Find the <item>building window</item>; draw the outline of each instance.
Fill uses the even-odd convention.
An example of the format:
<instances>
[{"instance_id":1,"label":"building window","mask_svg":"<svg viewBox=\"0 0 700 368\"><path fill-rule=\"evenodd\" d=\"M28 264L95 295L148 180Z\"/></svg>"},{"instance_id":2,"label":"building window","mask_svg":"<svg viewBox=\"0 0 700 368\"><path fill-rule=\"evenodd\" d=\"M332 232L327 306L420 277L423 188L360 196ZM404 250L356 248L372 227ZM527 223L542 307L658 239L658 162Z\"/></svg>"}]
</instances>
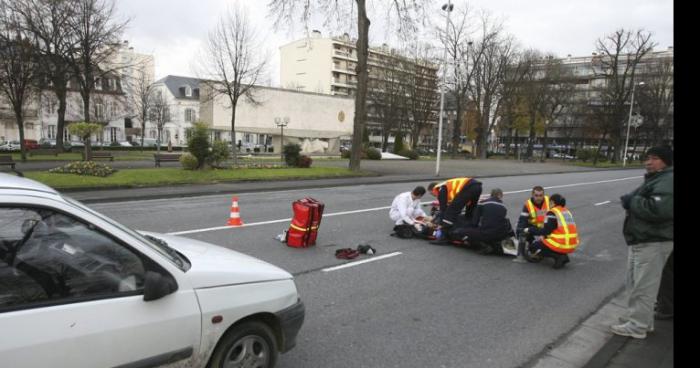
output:
<instances>
[{"instance_id":1,"label":"building window","mask_svg":"<svg viewBox=\"0 0 700 368\"><path fill-rule=\"evenodd\" d=\"M221 139L221 131L215 131L214 136L214 140L216 141L220 141Z\"/></svg>"},{"instance_id":2,"label":"building window","mask_svg":"<svg viewBox=\"0 0 700 368\"><path fill-rule=\"evenodd\" d=\"M115 127L111 127L110 130L110 142L117 142L117 128Z\"/></svg>"},{"instance_id":3,"label":"building window","mask_svg":"<svg viewBox=\"0 0 700 368\"><path fill-rule=\"evenodd\" d=\"M98 102L95 106L95 112L96 118L101 119L103 119L104 113L104 108L103 104L99 103Z\"/></svg>"},{"instance_id":4,"label":"building window","mask_svg":"<svg viewBox=\"0 0 700 368\"><path fill-rule=\"evenodd\" d=\"M195 120L194 111L194 109L187 108L186 110L185 108L185 121L187 122L191 122Z\"/></svg>"},{"instance_id":5,"label":"building window","mask_svg":"<svg viewBox=\"0 0 700 368\"><path fill-rule=\"evenodd\" d=\"M48 128L48 138L51 139L56 139L56 126L54 125L49 125Z\"/></svg>"},{"instance_id":6,"label":"building window","mask_svg":"<svg viewBox=\"0 0 700 368\"><path fill-rule=\"evenodd\" d=\"M187 97L191 97L192 95L192 90L190 86L185 86L185 96Z\"/></svg>"}]
</instances>

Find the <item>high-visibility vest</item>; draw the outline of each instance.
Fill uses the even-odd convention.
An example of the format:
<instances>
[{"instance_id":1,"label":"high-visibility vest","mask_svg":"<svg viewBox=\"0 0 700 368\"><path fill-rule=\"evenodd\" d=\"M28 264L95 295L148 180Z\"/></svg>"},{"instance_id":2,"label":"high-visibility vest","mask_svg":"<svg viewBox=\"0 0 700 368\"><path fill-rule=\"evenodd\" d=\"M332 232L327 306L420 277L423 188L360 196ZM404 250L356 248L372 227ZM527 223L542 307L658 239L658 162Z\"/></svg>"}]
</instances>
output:
<instances>
[{"instance_id":1,"label":"high-visibility vest","mask_svg":"<svg viewBox=\"0 0 700 368\"><path fill-rule=\"evenodd\" d=\"M579 243L577 228L572 215L569 210L564 207L556 206L549 211L554 213L557 219L558 227L542 241L542 242L552 250L558 253L570 253L575 250Z\"/></svg>"},{"instance_id":2,"label":"high-visibility vest","mask_svg":"<svg viewBox=\"0 0 700 368\"><path fill-rule=\"evenodd\" d=\"M535 226L539 228L543 228L545 221L546 214L549 210L550 206L549 198L548 196L544 196L543 204L541 209L537 209L533 202L531 198L526 201L525 205L528 210L529 214L529 224Z\"/></svg>"},{"instance_id":3,"label":"high-visibility vest","mask_svg":"<svg viewBox=\"0 0 700 368\"><path fill-rule=\"evenodd\" d=\"M450 179L440 183L436 184L432 191L432 192L437 198L441 187L446 187L447 191L447 204L450 204L459 193L467 184L471 179L465 177L463 178L456 178Z\"/></svg>"}]
</instances>

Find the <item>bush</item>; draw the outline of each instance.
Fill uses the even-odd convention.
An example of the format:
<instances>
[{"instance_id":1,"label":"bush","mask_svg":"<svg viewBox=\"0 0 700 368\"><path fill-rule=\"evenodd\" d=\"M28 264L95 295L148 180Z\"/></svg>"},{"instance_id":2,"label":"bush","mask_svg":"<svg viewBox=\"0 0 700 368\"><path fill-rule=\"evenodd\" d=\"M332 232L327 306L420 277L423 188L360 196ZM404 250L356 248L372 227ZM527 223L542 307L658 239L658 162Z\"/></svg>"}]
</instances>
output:
<instances>
[{"instance_id":1,"label":"bush","mask_svg":"<svg viewBox=\"0 0 700 368\"><path fill-rule=\"evenodd\" d=\"M283 149L285 161L288 166L296 166L299 160L300 153L301 149L300 145L293 143L289 143L284 145L284 149Z\"/></svg>"},{"instance_id":2,"label":"bush","mask_svg":"<svg viewBox=\"0 0 700 368\"><path fill-rule=\"evenodd\" d=\"M115 141L113 142L111 142L109 146L112 147L120 147L121 145L120 146L119 142Z\"/></svg>"},{"instance_id":3,"label":"bush","mask_svg":"<svg viewBox=\"0 0 700 368\"><path fill-rule=\"evenodd\" d=\"M179 160L184 170L194 170L198 168L198 162L197 158L193 155L189 153L186 153L182 154Z\"/></svg>"},{"instance_id":4,"label":"bush","mask_svg":"<svg viewBox=\"0 0 700 368\"><path fill-rule=\"evenodd\" d=\"M397 152L401 152L405 150L407 150L406 149L403 142L403 134L401 133L397 133L394 141L393 152L396 154L401 155Z\"/></svg>"},{"instance_id":5,"label":"bush","mask_svg":"<svg viewBox=\"0 0 700 368\"><path fill-rule=\"evenodd\" d=\"M341 158L349 159L351 155L351 151L345 151L341 152ZM361 152L361 159L366 159L367 157L367 153L365 149L364 148Z\"/></svg>"},{"instance_id":6,"label":"bush","mask_svg":"<svg viewBox=\"0 0 700 368\"><path fill-rule=\"evenodd\" d=\"M296 166L302 168L310 168L313 161L311 157L305 155L301 155L299 158Z\"/></svg>"},{"instance_id":7,"label":"bush","mask_svg":"<svg viewBox=\"0 0 700 368\"><path fill-rule=\"evenodd\" d=\"M199 122L194 124L193 128L191 130L192 133L187 142L188 151L197 159L198 164L197 168L202 168L207 161L207 158L210 153L209 148L210 148L208 128L204 123Z\"/></svg>"},{"instance_id":8,"label":"bush","mask_svg":"<svg viewBox=\"0 0 700 368\"><path fill-rule=\"evenodd\" d=\"M213 167L219 167L221 163L225 161L229 158L230 154L230 149L229 145L225 142L221 141L215 141L212 145L211 149L207 158L207 163Z\"/></svg>"},{"instance_id":9,"label":"bush","mask_svg":"<svg viewBox=\"0 0 700 368\"><path fill-rule=\"evenodd\" d=\"M367 151L367 158L371 160L381 160L381 153L378 149L374 148L368 148Z\"/></svg>"},{"instance_id":10,"label":"bush","mask_svg":"<svg viewBox=\"0 0 700 368\"><path fill-rule=\"evenodd\" d=\"M400 156L406 157L412 160L416 160L419 158L419 154L409 149L404 149L400 151L399 150L396 154Z\"/></svg>"},{"instance_id":11,"label":"bush","mask_svg":"<svg viewBox=\"0 0 700 368\"><path fill-rule=\"evenodd\" d=\"M112 168L101 163L97 163L93 161L75 161L77 162L72 162L66 165L49 170L50 173L67 173L87 176L91 176L106 177L117 171Z\"/></svg>"},{"instance_id":12,"label":"bush","mask_svg":"<svg viewBox=\"0 0 700 368\"><path fill-rule=\"evenodd\" d=\"M349 159L351 155L351 151L347 150L349 151L342 151L341 154L341 158L348 159Z\"/></svg>"}]
</instances>

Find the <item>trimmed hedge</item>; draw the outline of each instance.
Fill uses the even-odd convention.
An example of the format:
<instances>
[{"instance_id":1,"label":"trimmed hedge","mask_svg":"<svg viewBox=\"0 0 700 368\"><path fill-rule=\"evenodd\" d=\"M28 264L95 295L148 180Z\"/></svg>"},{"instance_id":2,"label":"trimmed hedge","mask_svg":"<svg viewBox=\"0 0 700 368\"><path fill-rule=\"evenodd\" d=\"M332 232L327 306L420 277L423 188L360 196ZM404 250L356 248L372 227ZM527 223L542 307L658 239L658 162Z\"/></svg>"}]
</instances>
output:
<instances>
[{"instance_id":1,"label":"trimmed hedge","mask_svg":"<svg viewBox=\"0 0 700 368\"><path fill-rule=\"evenodd\" d=\"M367 153L367 158L371 160L381 160L381 151L375 148L368 148Z\"/></svg>"},{"instance_id":2,"label":"trimmed hedge","mask_svg":"<svg viewBox=\"0 0 700 368\"><path fill-rule=\"evenodd\" d=\"M189 153L185 153L181 155L179 160L184 170L193 170L197 169L198 165L198 161L196 157Z\"/></svg>"},{"instance_id":3,"label":"trimmed hedge","mask_svg":"<svg viewBox=\"0 0 700 368\"><path fill-rule=\"evenodd\" d=\"M307 168L311 167L312 162L313 162L312 158L306 155L303 155L299 157L299 158L296 166L300 168Z\"/></svg>"},{"instance_id":4,"label":"trimmed hedge","mask_svg":"<svg viewBox=\"0 0 700 368\"><path fill-rule=\"evenodd\" d=\"M397 155L401 156L406 157L412 160L416 160L419 158L419 154L416 152L409 149L405 149L398 152Z\"/></svg>"}]
</instances>

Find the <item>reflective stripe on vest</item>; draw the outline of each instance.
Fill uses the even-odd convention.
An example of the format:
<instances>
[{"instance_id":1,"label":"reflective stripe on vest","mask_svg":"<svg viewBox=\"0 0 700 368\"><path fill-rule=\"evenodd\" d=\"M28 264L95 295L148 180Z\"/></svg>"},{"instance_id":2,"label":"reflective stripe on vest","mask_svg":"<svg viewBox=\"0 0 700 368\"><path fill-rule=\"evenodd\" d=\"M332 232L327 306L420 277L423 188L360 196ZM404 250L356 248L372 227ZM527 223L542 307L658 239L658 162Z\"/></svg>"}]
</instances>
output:
<instances>
[{"instance_id":1,"label":"reflective stripe on vest","mask_svg":"<svg viewBox=\"0 0 700 368\"><path fill-rule=\"evenodd\" d=\"M543 240L543 243L551 249L559 253L570 253L575 250L579 243L576 225L570 211L564 207L556 207L549 210L555 214L557 218L558 226L554 231Z\"/></svg>"},{"instance_id":2,"label":"reflective stripe on vest","mask_svg":"<svg viewBox=\"0 0 700 368\"><path fill-rule=\"evenodd\" d=\"M464 178L456 178L447 180L436 185L433 189L433 194L437 197L439 196L439 192L441 187L445 186L447 190L447 204L451 203L457 195L471 179L466 177Z\"/></svg>"},{"instance_id":3,"label":"reflective stripe on vest","mask_svg":"<svg viewBox=\"0 0 700 368\"><path fill-rule=\"evenodd\" d=\"M550 205L548 196L544 196L544 200L542 208L538 210L533 203L531 198L526 201L526 206L528 210L530 218L528 220L530 224L540 228L544 228L545 218L546 214L549 210Z\"/></svg>"}]
</instances>

